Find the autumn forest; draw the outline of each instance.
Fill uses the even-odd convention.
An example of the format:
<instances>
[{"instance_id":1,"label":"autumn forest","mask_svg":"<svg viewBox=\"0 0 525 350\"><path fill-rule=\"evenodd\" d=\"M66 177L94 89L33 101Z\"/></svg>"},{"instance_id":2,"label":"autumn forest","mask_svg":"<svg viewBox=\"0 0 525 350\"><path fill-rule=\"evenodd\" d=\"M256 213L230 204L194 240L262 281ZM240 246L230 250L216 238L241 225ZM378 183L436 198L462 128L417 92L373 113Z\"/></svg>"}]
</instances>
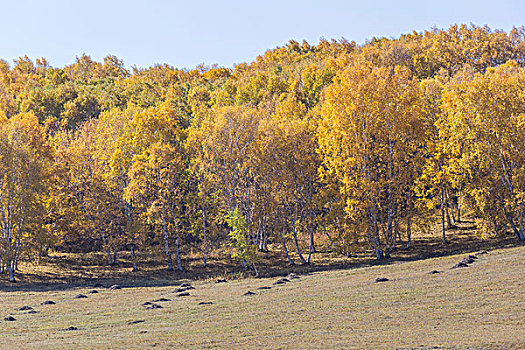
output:
<instances>
[{"instance_id":1,"label":"autumn forest","mask_svg":"<svg viewBox=\"0 0 525 350\"><path fill-rule=\"evenodd\" d=\"M108 55L100 63L83 54L71 65L55 69L43 58L20 57L11 64L0 59L0 273L13 282L20 261L35 261L55 251L103 253L108 266L118 264L120 254L129 254L137 270L148 253L161 258L169 270L185 270L184 260L189 251L197 252L206 266L209 253L220 250L237 260L240 267L257 274L259 257L274 249L289 264L309 264L320 238L344 256L366 249L378 259L388 259L400 243L408 249L416 232L433 230L447 245L447 231L469 211L485 236L513 235L517 241L525 241L525 28L505 32L484 27L462 25L407 34L397 38L374 38L361 45L347 40L322 40L316 45L293 41L262 54L253 61L228 68L201 65L193 69L177 69L163 63L147 68L127 68L120 58Z\"/></svg>"}]
</instances>

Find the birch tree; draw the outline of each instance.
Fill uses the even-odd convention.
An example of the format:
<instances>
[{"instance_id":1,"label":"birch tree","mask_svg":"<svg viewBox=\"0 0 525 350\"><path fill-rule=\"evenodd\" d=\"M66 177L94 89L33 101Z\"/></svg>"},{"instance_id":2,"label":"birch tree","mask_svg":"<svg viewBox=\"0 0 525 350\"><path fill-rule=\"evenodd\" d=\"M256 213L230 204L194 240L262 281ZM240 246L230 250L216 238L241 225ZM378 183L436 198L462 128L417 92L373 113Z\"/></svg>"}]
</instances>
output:
<instances>
[{"instance_id":1,"label":"birch tree","mask_svg":"<svg viewBox=\"0 0 525 350\"><path fill-rule=\"evenodd\" d=\"M0 269L8 272L10 281L15 282L15 272L23 250L29 248L28 244L39 232L43 224L41 218L45 213L45 201L49 177L49 168L53 155L52 150L45 139L43 131L39 125L37 119L32 113L13 116L10 120L0 115L0 248Z\"/></svg>"},{"instance_id":2,"label":"birch tree","mask_svg":"<svg viewBox=\"0 0 525 350\"><path fill-rule=\"evenodd\" d=\"M447 87L443 97L443 108L445 113L440 124L440 130L449 153L458 159L454 165L458 172L465 172L468 180L468 191L482 217L498 232L502 224L511 228L517 239L521 241L525 240L525 98L525 69L521 68L512 60L505 64L495 68L490 68L484 73L476 73L467 67L455 77Z\"/></svg>"},{"instance_id":3,"label":"birch tree","mask_svg":"<svg viewBox=\"0 0 525 350\"><path fill-rule=\"evenodd\" d=\"M341 184L340 192L345 198L345 209L347 217L357 226L355 230L360 230L361 223L366 223L365 231L370 245L379 259L389 255L394 243L396 223L408 214L403 209L408 198L415 196L412 184L423 161L421 153L426 136L422 113L420 108L421 102L419 84L406 68L376 68L361 64L347 69L339 78L339 83L333 85L326 90L324 103L321 109L321 118L319 132L319 149L323 162L323 177L329 181L332 177Z\"/></svg>"}]
</instances>

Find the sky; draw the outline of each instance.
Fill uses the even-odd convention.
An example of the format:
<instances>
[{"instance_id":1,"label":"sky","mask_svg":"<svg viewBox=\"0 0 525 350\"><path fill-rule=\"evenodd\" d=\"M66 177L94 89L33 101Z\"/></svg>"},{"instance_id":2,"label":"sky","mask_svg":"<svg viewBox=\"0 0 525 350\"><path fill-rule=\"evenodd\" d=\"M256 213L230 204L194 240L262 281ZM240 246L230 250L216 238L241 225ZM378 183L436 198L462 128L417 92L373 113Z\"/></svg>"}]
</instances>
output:
<instances>
[{"instance_id":1,"label":"sky","mask_svg":"<svg viewBox=\"0 0 525 350\"><path fill-rule=\"evenodd\" d=\"M472 24L510 31L514 27L525 25L525 0L474 1L448 0L426 1L404 1L362 0L358 1L326 0L315 1L307 0L243 0L182 0L85 0L81 1L53 0L10 0L0 2L0 58L12 64L14 59L26 55L33 59L44 57L54 67L62 67L75 62L75 58L85 53L99 62L107 55L114 55L123 60L126 66L149 67L159 63L165 63L178 68L192 68L200 64L230 67L237 63L250 62L267 50L284 45L291 39L316 44L320 38L335 39L345 38L360 44L373 37L396 37L414 30L420 32L433 28L447 28L453 24Z\"/></svg>"}]
</instances>

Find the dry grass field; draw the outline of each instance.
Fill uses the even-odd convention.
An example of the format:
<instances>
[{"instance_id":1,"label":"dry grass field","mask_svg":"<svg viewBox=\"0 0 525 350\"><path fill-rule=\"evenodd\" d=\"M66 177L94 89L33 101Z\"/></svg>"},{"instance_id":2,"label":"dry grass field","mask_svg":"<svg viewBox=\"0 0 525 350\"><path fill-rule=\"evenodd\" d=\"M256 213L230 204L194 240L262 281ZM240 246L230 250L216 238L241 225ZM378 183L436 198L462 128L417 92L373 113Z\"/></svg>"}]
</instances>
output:
<instances>
[{"instance_id":1,"label":"dry grass field","mask_svg":"<svg viewBox=\"0 0 525 350\"><path fill-rule=\"evenodd\" d=\"M99 293L90 294L94 282L56 285L29 284L12 286L0 283L0 349L104 349L151 348L306 349L525 349L525 246L490 250L467 267L451 269L467 253L382 265L304 273L284 284L274 285L279 277L247 278L218 283L212 279L191 281L177 280L170 285L152 286L138 286L130 280L122 281L122 289L95 288ZM195 289L188 290L189 296L179 296L174 292L182 282L190 282ZM141 304L161 298L170 300L153 302L162 308L149 309ZM375 283L377 277L386 277L390 281ZM18 310L27 305L37 312ZM47 300L55 301L55 305L40 305ZM15 317L15 321L3 320L8 316ZM74 298L82 293L88 298ZM429 274L433 269L442 273ZM254 295L243 295L250 290Z\"/></svg>"}]
</instances>

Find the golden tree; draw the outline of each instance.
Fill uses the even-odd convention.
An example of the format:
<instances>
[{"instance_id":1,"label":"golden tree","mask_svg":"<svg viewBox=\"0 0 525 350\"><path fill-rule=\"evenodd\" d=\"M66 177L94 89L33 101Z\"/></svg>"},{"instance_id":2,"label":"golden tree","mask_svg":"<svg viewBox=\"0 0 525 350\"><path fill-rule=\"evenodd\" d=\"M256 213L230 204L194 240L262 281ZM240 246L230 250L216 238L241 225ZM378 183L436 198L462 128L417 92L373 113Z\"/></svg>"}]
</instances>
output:
<instances>
[{"instance_id":1,"label":"golden tree","mask_svg":"<svg viewBox=\"0 0 525 350\"><path fill-rule=\"evenodd\" d=\"M0 116L0 245L0 256L1 270L7 269L10 281L15 281L14 274L22 252L31 248L30 242L44 242L44 237L39 238L34 236L46 234L42 218L45 214L46 196L50 173L50 163L53 157L53 151L46 141L43 130L40 126L36 117L32 113L13 116L10 120L4 116Z\"/></svg>"},{"instance_id":2,"label":"golden tree","mask_svg":"<svg viewBox=\"0 0 525 350\"><path fill-rule=\"evenodd\" d=\"M439 126L441 135L452 158L458 159L453 164L457 172L464 172L468 180L468 193L474 200L483 218L497 231L501 231L508 223L519 240L525 240L525 204L524 200L525 190L525 156L523 152L525 145L525 111L523 102L525 98L525 69L521 68L512 60L505 64L494 68L490 68L484 73L476 73L467 67L455 77L447 87L443 97L444 116Z\"/></svg>"},{"instance_id":3,"label":"golden tree","mask_svg":"<svg viewBox=\"0 0 525 350\"><path fill-rule=\"evenodd\" d=\"M418 82L406 68L395 67L389 68L376 68L363 64L350 67L339 76L338 83L331 86L326 90L324 103L321 108L321 119L319 129L319 150L323 161L322 174L325 181L335 181L340 183L340 195L344 197L346 215L356 226L357 231L364 229L370 245L380 260L384 255L388 256L395 240L395 231L400 219L413 214L406 210L407 204L414 196L413 183L423 162L422 151L426 137L425 124L421 109L421 93Z\"/></svg>"}]
</instances>

